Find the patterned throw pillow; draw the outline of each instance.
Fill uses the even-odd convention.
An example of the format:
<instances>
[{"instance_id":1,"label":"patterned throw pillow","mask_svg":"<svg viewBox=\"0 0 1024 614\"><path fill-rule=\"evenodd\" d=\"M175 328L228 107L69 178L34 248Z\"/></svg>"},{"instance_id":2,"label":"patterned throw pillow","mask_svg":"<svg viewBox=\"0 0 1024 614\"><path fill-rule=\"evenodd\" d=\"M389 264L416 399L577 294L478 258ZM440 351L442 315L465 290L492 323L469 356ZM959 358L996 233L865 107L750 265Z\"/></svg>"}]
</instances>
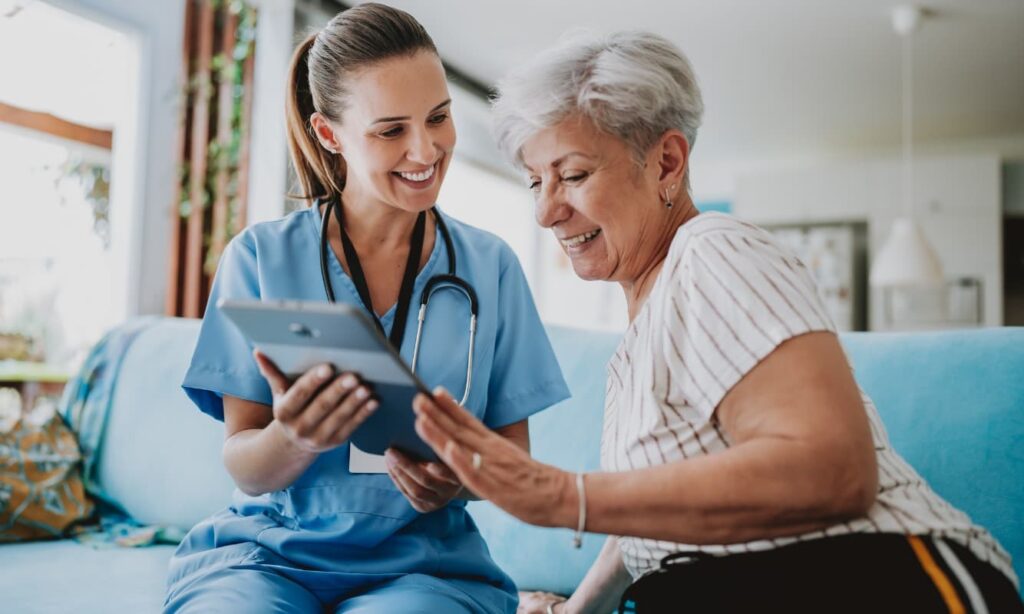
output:
<instances>
[{"instance_id":1,"label":"patterned throw pillow","mask_svg":"<svg viewBox=\"0 0 1024 614\"><path fill-rule=\"evenodd\" d=\"M11 389L0 390L4 398L0 398L0 542L62 537L71 525L90 516L94 506L86 495L79 469L81 457L75 436L51 406L40 406L24 416L16 406L12 411Z\"/></svg>"}]
</instances>

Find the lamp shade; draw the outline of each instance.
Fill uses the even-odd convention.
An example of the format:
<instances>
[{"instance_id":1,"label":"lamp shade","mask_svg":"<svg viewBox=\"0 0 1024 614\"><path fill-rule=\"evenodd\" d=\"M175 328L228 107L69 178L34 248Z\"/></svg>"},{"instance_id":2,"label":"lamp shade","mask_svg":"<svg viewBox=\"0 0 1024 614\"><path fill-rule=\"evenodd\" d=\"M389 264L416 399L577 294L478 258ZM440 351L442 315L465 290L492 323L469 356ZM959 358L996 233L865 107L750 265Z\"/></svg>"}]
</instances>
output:
<instances>
[{"instance_id":1,"label":"lamp shade","mask_svg":"<svg viewBox=\"0 0 1024 614\"><path fill-rule=\"evenodd\" d=\"M911 218L901 217L894 221L890 235L877 255L871 269L870 281L873 286L905 286L932 287L941 286L944 282L942 267L934 251L918 225Z\"/></svg>"}]
</instances>

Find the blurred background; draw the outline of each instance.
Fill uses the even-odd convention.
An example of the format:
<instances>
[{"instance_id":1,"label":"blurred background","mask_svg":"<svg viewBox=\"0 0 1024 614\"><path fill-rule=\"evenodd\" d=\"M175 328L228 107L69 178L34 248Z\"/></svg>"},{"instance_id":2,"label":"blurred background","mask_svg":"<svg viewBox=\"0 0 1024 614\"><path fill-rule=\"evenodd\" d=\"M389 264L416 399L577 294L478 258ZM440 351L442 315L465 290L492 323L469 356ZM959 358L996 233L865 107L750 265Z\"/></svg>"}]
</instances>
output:
<instances>
[{"instance_id":1,"label":"blurred background","mask_svg":"<svg viewBox=\"0 0 1024 614\"><path fill-rule=\"evenodd\" d=\"M502 161L491 140L487 99L500 76L574 28L651 30L674 40L691 59L703 91L707 112L690 162L693 198L701 210L725 211L767 227L796 250L815 274L829 309L841 330L895 330L1024 325L1024 3L1020 0L930 0L921 4L915 27L893 28L893 2L882 0L691 0L615 2L607 0L484 2L468 0L393 0L388 3L413 13L431 33L449 70L459 145L439 202L448 213L501 235L518 253L546 322L621 331L628 323L618 287L577 281L554 239L535 225L526 181ZM0 379L61 380L106 329L141 313L201 317L216 260L228 239L248 224L279 217L299 204L284 198L290 187L283 119L286 67L296 40L351 4L324 0L0 0Z\"/></svg>"}]
</instances>

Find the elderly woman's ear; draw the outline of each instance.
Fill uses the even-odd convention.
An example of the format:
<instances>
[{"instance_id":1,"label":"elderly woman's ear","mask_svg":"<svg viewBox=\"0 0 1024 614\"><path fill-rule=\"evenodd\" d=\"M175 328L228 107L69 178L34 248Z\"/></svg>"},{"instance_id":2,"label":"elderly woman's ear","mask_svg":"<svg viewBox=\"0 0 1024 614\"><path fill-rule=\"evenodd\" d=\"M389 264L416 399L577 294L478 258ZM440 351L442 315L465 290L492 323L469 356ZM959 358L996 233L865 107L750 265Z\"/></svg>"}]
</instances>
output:
<instances>
[{"instance_id":1,"label":"elderly woman's ear","mask_svg":"<svg viewBox=\"0 0 1024 614\"><path fill-rule=\"evenodd\" d=\"M659 194L667 192L668 199L675 201L680 189L685 190L689 159L690 147L683 133L678 130L667 130L651 149L647 163L648 169L657 173L652 179L658 184Z\"/></svg>"}]
</instances>

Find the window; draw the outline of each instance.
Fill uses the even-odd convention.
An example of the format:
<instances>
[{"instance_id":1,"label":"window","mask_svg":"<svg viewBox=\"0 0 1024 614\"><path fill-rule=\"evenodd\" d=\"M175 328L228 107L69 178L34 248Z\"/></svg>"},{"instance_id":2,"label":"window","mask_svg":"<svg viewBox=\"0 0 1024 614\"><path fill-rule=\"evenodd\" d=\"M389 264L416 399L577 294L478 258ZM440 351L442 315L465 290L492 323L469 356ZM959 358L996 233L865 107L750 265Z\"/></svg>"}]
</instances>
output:
<instances>
[{"instance_id":1,"label":"window","mask_svg":"<svg viewBox=\"0 0 1024 614\"><path fill-rule=\"evenodd\" d=\"M112 163L115 125L126 113L133 77L134 45L121 33L42 3L31 3L0 16L0 57L19 59L4 62L0 68L0 335L31 342L7 345L9 355L3 355L4 346L0 343L0 357L39 361L66 368L74 367L105 330L116 323L123 306L116 304L127 281L116 274L113 244L124 239L113 234L111 222L120 212L111 210ZM62 45L48 44L59 39Z\"/></svg>"}]
</instances>

